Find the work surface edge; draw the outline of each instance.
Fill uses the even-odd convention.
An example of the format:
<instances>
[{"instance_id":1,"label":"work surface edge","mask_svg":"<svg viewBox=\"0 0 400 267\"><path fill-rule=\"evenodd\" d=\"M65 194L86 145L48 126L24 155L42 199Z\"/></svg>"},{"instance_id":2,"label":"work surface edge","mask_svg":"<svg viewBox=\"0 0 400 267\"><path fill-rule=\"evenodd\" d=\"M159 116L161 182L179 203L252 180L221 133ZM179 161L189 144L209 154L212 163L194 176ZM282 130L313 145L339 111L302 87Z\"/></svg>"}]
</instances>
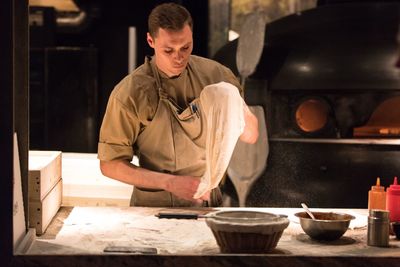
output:
<instances>
[{"instance_id":1,"label":"work surface edge","mask_svg":"<svg viewBox=\"0 0 400 267\"><path fill-rule=\"evenodd\" d=\"M309 255L306 253L278 254L280 253L264 254L227 254L215 253L202 255L186 253L182 254L170 255L161 254L155 255L115 254L84 254L60 255L22 255L14 256L12 266L108 266L112 264L114 266L124 266L128 265L143 266L202 266L206 265L211 266L257 266L261 265L278 266L315 266L316 264L324 266L397 266L400 259L400 241L395 240L391 237L391 247L387 249L383 248L367 247L365 243L362 248L367 248L366 253L344 255L340 254L334 255L323 255L326 253L321 253L321 255ZM79 211L94 210L100 212L103 210L111 210L124 213L131 212L148 214L145 216L151 216L161 210L166 210L161 208L142 208L134 207L124 208L110 207L106 208L102 207L73 207ZM251 208L249 209L262 210L277 213L287 213L289 210L292 214L302 209L278 208ZM355 230L357 238L366 234L366 228ZM349 211L364 214L368 211L356 209ZM287 246L283 240L282 244L278 244L278 248L287 249ZM316 243L308 243L306 250L312 246L316 246ZM357 249L355 246L347 245L348 250ZM199 209L198 212L208 212L211 210L203 210ZM349 236L352 237L353 233L349 230ZM337 211L347 211L342 209L334 209ZM299 226L292 223L292 227L299 227ZM359 246L364 240L357 242ZM291 241L286 238L286 243ZM224 209L233 209L231 208L221 208ZM302 236L304 242L304 233Z\"/></svg>"}]
</instances>

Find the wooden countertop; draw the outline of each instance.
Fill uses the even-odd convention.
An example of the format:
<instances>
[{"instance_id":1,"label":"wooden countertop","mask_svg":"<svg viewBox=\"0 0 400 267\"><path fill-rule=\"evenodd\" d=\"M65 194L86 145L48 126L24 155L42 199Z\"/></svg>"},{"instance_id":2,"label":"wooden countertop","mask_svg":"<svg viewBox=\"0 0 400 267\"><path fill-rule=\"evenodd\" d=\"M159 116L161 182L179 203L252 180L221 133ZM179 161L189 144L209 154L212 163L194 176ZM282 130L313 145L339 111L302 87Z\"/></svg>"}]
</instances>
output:
<instances>
[{"instance_id":1,"label":"wooden countertop","mask_svg":"<svg viewBox=\"0 0 400 267\"><path fill-rule=\"evenodd\" d=\"M365 264L382 263L386 266L394 265L400 263L400 240L396 240L394 236L390 236L390 246L386 248L368 246L366 242L367 234L367 210L355 209L335 209L335 211L343 211L356 216L345 235L338 240L329 242L320 242L310 239L302 230L294 214L302 209L288 208L245 208L253 210L259 210L287 215L291 222L283 234L275 250L267 254L244 255L240 254L221 254L218 246L211 231L206 224L204 218L196 220L180 219L160 219L154 216L161 211L177 211L173 209L129 207L62 207L43 236L38 236L28 251L17 260L26 263L45 254L47 260L56 261L57 256L63 255L76 256L82 261L82 255L87 255L91 260L100 264L100 258L104 260L109 256L113 258L123 256L122 260L126 265L127 255L130 260L147 264L164 262L165 258L178 260L184 265L185 259L193 266L201 266L196 264L196 259L202 263L210 261L219 266L229 266L230 259L240 257L242 265L255 260L251 257L262 258L261 262L275 265L276 257L283 259L278 265L284 262L298 266L304 266L321 261L335 265L340 261L342 267L348 262L353 263L361 260ZM115 246L157 248L157 255L134 255L127 253L110 253L102 251L108 246ZM202 214L209 212L209 209L195 209ZM223 210L240 208L219 208ZM195 211L191 210L179 209L179 211ZM316 211L327 209L312 209Z\"/></svg>"}]
</instances>

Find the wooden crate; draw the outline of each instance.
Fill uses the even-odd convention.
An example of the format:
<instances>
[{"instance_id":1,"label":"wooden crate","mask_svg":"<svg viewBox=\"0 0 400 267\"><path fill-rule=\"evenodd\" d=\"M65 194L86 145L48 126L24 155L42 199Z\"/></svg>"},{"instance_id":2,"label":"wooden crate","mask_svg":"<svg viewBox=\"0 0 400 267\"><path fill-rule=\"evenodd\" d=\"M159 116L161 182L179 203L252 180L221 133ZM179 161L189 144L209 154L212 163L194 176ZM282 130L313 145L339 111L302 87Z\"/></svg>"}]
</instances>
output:
<instances>
[{"instance_id":1,"label":"wooden crate","mask_svg":"<svg viewBox=\"0 0 400 267\"><path fill-rule=\"evenodd\" d=\"M29 200L43 200L44 198L60 179L62 171L62 155L60 151L29 151Z\"/></svg>"},{"instance_id":2,"label":"wooden crate","mask_svg":"<svg viewBox=\"0 0 400 267\"><path fill-rule=\"evenodd\" d=\"M49 224L59 209L61 205L62 197L62 178L59 178L58 182L55 185L49 192L42 200L29 200L29 227L36 228L37 235L42 235L46 230Z\"/></svg>"}]
</instances>

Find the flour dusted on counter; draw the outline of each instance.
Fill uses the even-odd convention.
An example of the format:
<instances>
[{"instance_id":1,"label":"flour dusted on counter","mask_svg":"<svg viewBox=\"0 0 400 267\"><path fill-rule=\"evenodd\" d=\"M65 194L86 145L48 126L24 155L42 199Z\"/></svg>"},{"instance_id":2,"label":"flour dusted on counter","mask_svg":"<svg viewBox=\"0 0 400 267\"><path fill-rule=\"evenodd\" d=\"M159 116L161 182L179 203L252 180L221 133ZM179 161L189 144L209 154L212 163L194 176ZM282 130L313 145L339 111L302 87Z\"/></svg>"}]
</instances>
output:
<instances>
[{"instance_id":1,"label":"flour dusted on counter","mask_svg":"<svg viewBox=\"0 0 400 267\"><path fill-rule=\"evenodd\" d=\"M199 198L208 191L218 186L219 183L223 177L229 163L236 144L239 137L243 132L245 125L243 109L244 107L244 102L237 88L232 84L224 82L210 85L204 88L200 96L200 101L203 112L206 112L207 123L206 146L206 169L196 193L193 198Z\"/></svg>"}]
</instances>

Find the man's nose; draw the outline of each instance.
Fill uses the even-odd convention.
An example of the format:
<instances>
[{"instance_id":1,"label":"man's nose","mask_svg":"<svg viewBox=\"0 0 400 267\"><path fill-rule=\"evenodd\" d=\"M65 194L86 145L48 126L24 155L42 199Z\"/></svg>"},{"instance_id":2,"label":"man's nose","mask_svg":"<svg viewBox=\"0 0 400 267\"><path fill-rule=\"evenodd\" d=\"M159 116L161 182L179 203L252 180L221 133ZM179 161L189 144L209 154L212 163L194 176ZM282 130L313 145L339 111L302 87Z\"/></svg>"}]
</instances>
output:
<instances>
[{"instance_id":1,"label":"man's nose","mask_svg":"<svg viewBox=\"0 0 400 267\"><path fill-rule=\"evenodd\" d=\"M183 53L179 52L176 52L174 56L174 58L175 60L181 62L179 61L183 61L184 58Z\"/></svg>"}]
</instances>

